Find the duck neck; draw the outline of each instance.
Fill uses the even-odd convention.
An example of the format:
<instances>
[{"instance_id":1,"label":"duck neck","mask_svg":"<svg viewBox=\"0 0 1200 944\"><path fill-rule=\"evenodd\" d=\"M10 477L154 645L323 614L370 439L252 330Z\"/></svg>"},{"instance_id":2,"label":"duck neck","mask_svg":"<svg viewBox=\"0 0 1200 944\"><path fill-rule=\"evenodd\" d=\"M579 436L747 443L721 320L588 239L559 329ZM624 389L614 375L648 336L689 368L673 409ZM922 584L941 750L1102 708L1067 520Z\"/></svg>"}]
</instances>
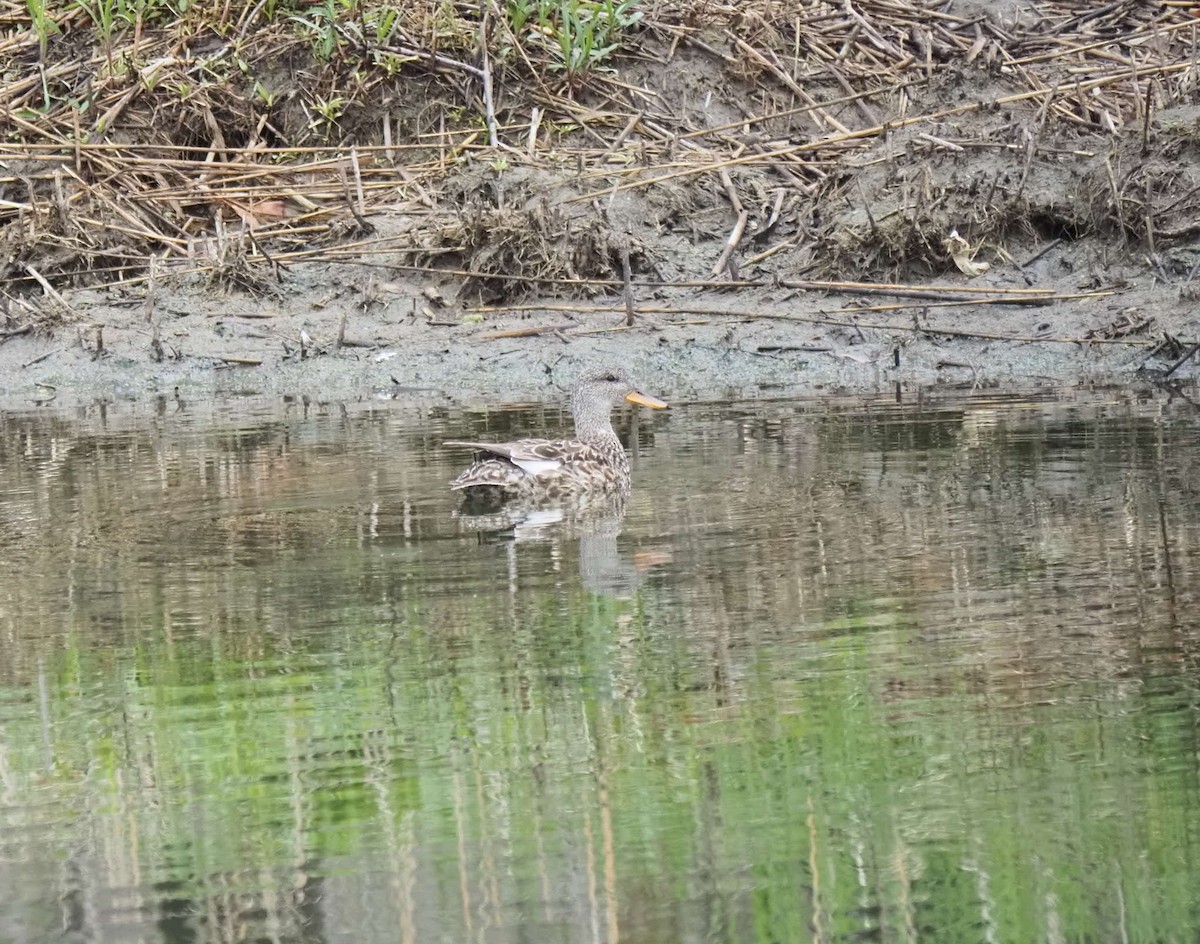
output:
<instances>
[{"instance_id":1,"label":"duck neck","mask_svg":"<svg viewBox=\"0 0 1200 944\"><path fill-rule=\"evenodd\" d=\"M594 443L604 443L619 442L611 421L611 406L606 403L600 403L591 398L576 395L572 396L572 411L577 439L583 442Z\"/></svg>"}]
</instances>

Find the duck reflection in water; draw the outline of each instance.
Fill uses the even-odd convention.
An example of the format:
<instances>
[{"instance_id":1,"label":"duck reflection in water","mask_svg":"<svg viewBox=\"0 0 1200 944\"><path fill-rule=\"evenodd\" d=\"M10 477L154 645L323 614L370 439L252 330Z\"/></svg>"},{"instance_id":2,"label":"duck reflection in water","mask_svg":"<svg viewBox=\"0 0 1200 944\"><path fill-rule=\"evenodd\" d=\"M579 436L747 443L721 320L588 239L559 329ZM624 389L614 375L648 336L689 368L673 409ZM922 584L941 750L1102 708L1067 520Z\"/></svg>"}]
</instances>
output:
<instances>
[{"instance_id":1,"label":"duck reflection in water","mask_svg":"<svg viewBox=\"0 0 1200 944\"><path fill-rule=\"evenodd\" d=\"M661 551L644 551L623 555L617 542L624 525L627 495L623 494L584 495L557 505L534 507L510 503L498 511L487 514L455 513L462 528L479 533L482 540L488 543L506 541L515 544L539 542L578 542L578 569L582 585L591 593L617 599L631 599L645 573L653 567L670 561L670 555Z\"/></svg>"}]
</instances>

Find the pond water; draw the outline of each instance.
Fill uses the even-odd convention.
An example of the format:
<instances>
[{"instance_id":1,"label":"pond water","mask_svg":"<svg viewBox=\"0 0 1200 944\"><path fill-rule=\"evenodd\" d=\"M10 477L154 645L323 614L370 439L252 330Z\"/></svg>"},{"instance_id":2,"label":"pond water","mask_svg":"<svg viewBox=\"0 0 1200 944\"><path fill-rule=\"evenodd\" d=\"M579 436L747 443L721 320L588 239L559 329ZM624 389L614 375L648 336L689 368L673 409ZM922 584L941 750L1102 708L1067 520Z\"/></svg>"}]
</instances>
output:
<instances>
[{"instance_id":1,"label":"pond water","mask_svg":"<svg viewBox=\"0 0 1200 944\"><path fill-rule=\"evenodd\" d=\"M630 445L636 488L627 503L517 519L463 520L445 484L468 457L440 443L566 428L566 416L546 407L472 412L433 403L154 402L0 414L0 941L545 942L1049 941L1194 942L1200 934L1200 413L1188 399L1151 391L1020 396L939 395L921 402L777 400L677 404L670 413L619 416Z\"/></svg>"}]
</instances>

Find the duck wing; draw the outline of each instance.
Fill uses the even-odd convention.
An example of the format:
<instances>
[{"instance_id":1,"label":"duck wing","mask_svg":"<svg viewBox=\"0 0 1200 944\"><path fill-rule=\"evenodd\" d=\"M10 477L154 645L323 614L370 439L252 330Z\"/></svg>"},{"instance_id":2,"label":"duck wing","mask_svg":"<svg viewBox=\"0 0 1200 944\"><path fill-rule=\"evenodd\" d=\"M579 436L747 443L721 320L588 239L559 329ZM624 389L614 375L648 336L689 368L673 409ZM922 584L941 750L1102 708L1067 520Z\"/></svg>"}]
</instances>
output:
<instances>
[{"instance_id":1,"label":"duck wing","mask_svg":"<svg viewBox=\"0 0 1200 944\"><path fill-rule=\"evenodd\" d=\"M528 439L505 443L489 443L466 441L446 441L444 445L465 447L473 449L487 457L503 459L530 475L544 474L561 468L565 465L596 458L597 450L589 444L573 440L558 440Z\"/></svg>"}]
</instances>

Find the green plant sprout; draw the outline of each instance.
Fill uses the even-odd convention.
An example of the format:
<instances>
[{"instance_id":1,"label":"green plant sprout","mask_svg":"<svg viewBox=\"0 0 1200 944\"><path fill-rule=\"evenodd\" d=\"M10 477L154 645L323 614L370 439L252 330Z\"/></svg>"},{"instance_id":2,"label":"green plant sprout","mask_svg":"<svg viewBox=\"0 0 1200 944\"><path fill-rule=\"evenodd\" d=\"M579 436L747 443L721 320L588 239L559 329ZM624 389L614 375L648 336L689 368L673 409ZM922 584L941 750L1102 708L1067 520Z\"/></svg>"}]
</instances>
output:
<instances>
[{"instance_id":1,"label":"green plant sprout","mask_svg":"<svg viewBox=\"0 0 1200 944\"><path fill-rule=\"evenodd\" d=\"M642 12L633 10L638 0L510 0L507 6L508 23L514 35L546 50L551 57L550 69L564 73L573 85L599 66L619 48L621 34L641 20Z\"/></svg>"},{"instance_id":2,"label":"green plant sprout","mask_svg":"<svg viewBox=\"0 0 1200 944\"><path fill-rule=\"evenodd\" d=\"M47 54L49 34L58 32L58 25L50 16L46 0L25 0L32 27L38 39L41 58L44 62Z\"/></svg>"}]
</instances>

